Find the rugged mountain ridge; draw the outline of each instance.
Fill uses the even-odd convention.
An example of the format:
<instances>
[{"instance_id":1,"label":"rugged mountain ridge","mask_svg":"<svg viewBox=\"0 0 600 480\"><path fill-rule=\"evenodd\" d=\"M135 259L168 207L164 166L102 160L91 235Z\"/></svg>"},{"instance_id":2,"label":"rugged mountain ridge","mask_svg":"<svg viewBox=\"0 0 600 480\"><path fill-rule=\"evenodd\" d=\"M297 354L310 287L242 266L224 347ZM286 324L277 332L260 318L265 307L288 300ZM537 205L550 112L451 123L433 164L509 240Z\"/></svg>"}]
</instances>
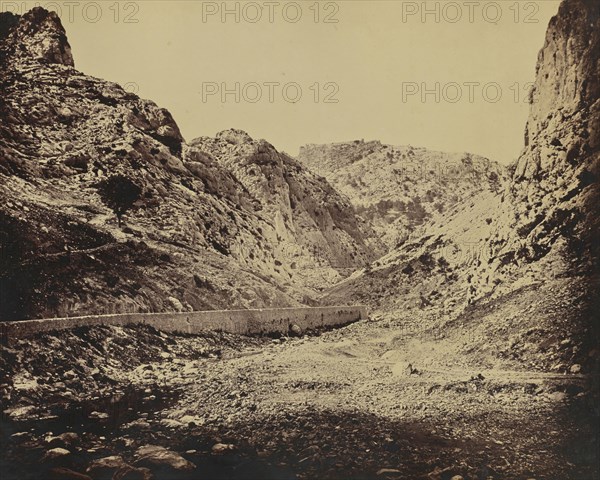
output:
<instances>
[{"instance_id":1,"label":"rugged mountain ridge","mask_svg":"<svg viewBox=\"0 0 600 480\"><path fill-rule=\"evenodd\" d=\"M589 0L564 0L557 15L550 23L536 69L536 78L526 130L526 145L518 160L509 169L511 177L504 191L479 193L464 204L429 222L406 242L370 267L333 288L324 299L325 303L367 301L383 316L396 316L408 311L406 322L438 336L437 356L456 355L461 361L486 362L518 361L516 366L566 371L571 364L574 371L598 369L598 232L599 104L598 95L600 38L599 3Z\"/></svg>"},{"instance_id":2,"label":"rugged mountain ridge","mask_svg":"<svg viewBox=\"0 0 600 480\"><path fill-rule=\"evenodd\" d=\"M316 173L323 176L341 193L347 197L360 214L372 224L390 250L406 240L411 233L433 217L437 216L479 192L500 190L506 178L506 171L502 166L483 157L467 153L455 154L432 151L419 147L386 145L378 141L358 141L319 145L308 145L301 147L298 159Z\"/></svg>"},{"instance_id":3,"label":"rugged mountain ridge","mask_svg":"<svg viewBox=\"0 0 600 480\"><path fill-rule=\"evenodd\" d=\"M356 216L353 207L324 179L311 173L297 161L284 153L280 153L270 144L264 140L256 141L243 131L233 129L218 133L215 138L201 137L193 140L190 144L216 159L223 167L232 172L261 206L261 212L270 222L275 229L278 257L283 262L282 267L292 274L303 276L305 282L317 288L330 285L340 280L346 271L353 271L369 263L385 252L368 224Z\"/></svg>"},{"instance_id":4,"label":"rugged mountain ridge","mask_svg":"<svg viewBox=\"0 0 600 480\"><path fill-rule=\"evenodd\" d=\"M0 139L0 167L2 198L2 319L112 312L213 308L228 305L292 305L295 301L269 282L242 268L230 253L239 242L256 242L253 232L256 221L241 205L251 202L233 176L184 145L179 129L168 111L124 91L119 85L83 75L73 68L62 26L56 15L37 7L14 22L2 44L2 87ZM112 211L101 202L96 186L99 181L117 173L131 177L144 191L141 208L129 214L126 231L117 228Z\"/></svg>"},{"instance_id":5,"label":"rugged mountain ridge","mask_svg":"<svg viewBox=\"0 0 600 480\"><path fill-rule=\"evenodd\" d=\"M286 238L292 247L281 250L278 227L273 217L262 212L265 197L257 197L215 156L185 142L174 119L167 110L123 90L119 85L82 74L75 69L65 31L57 15L38 7L20 17L6 12L0 16L0 49L2 96L0 100L0 195L0 238L2 242L1 282L2 320L76 314L296 305L300 302L311 303L316 291L332 279L341 278L334 265L343 257L346 266L368 261L373 257L367 238L333 233L334 224L293 224L295 234ZM143 195L126 215L126 228L119 228L112 212L100 199L98 183L115 175L126 176L139 186ZM332 205L342 206L333 189L322 182L314 182L327 211L330 198L336 197ZM308 177L298 166L286 161L280 164L280 176ZM316 252L295 243L298 238L318 237ZM290 253L291 248L307 252L300 269ZM358 224L351 209L339 216L353 229ZM280 154L270 145L269 154L278 159Z\"/></svg>"}]
</instances>

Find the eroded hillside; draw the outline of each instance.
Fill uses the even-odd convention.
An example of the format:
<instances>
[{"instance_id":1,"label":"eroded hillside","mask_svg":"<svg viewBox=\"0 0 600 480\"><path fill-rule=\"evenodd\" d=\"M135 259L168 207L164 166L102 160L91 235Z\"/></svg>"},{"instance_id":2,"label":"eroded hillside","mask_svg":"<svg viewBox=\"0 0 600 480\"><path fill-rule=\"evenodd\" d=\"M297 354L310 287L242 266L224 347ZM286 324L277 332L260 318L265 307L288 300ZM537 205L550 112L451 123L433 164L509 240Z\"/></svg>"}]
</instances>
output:
<instances>
[{"instance_id":1,"label":"eroded hillside","mask_svg":"<svg viewBox=\"0 0 600 480\"><path fill-rule=\"evenodd\" d=\"M329 185L305 174L299 166L268 145L266 155L253 151L256 141L248 152L248 163L273 158L278 162L277 174L300 187L290 189L285 181L271 185L270 196L256 194L236 177L241 171L194 146L186 144L170 112L127 91L116 84L85 75L76 70L64 29L57 15L37 7L21 17L8 13L2 14L0 43L2 98L0 102L0 165L2 265L2 319L131 311L197 310L224 307L281 306L312 302L316 289L342 277L334 267L356 268L375 257L371 235ZM126 177L142 192L124 216L125 226L121 229L113 212L102 199L98 186L113 176ZM288 208L280 211L287 219L273 215L272 198Z\"/></svg>"}]
</instances>

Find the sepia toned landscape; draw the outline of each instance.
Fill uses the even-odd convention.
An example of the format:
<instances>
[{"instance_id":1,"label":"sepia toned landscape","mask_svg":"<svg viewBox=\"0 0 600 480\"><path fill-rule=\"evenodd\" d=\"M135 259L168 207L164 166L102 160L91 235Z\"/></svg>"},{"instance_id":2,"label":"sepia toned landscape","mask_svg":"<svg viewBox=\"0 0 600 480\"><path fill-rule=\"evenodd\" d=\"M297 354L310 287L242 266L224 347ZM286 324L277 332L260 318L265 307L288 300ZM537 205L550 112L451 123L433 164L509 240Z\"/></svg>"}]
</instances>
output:
<instances>
[{"instance_id":1,"label":"sepia toned landscape","mask_svg":"<svg viewBox=\"0 0 600 480\"><path fill-rule=\"evenodd\" d=\"M188 479L588 480L599 479L599 306L600 44L600 4L595 0L562 0L540 43L520 156L507 164L481 155L363 138L317 144L308 139L295 156L244 131L233 117L229 128L210 136L203 130L184 138L175 114L119 84L77 70L65 17L43 7L0 13L0 475L1 479ZM414 92L412 84L397 85L397 92Z\"/></svg>"}]
</instances>

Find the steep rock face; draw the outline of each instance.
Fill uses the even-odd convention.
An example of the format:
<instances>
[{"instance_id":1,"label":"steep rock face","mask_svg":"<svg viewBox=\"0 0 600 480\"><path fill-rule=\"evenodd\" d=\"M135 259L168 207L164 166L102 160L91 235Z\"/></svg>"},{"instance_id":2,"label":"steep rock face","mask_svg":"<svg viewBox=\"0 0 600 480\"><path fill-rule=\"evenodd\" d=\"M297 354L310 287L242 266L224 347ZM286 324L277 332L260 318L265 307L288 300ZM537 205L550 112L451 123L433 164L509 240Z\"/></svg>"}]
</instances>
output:
<instances>
[{"instance_id":1,"label":"steep rock face","mask_svg":"<svg viewBox=\"0 0 600 480\"><path fill-rule=\"evenodd\" d=\"M511 190L515 203L527 205L533 211L526 217L530 219L550 216L558 207L585 215L586 206L593 206L592 192L596 189L599 171L600 127L600 6L597 2L586 0L570 0L563 3L557 16L550 22L544 46L539 55L536 79L531 98L531 108L526 131L526 147L516 164ZM579 218L581 225L594 223L595 217ZM530 226L535 229L543 226L541 222Z\"/></svg>"},{"instance_id":2,"label":"steep rock face","mask_svg":"<svg viewBox=\"0 0 600 480\"><path fill-rule=\"evenodd\" d=\"M232 172L261 207L261 215L265 217L273 228L276 261L292 280L296 277L315 288L323 288L338 280L347 273L363 266L383 251L370 227L356 216L352 206L323 179L306 170L302 165L288 155L279 152L265 140L254 141L246 132L232 129L218 133L215 138L203 137L193 140L191 144L217 160L221 165Z\"/></svg>"},{"instance_id":3,"label":"steep rock face","mask_svg":"<svg viewBox=\"0 0 600 480\"><path fill-rule=\"evenodd\" d=\"M562 3L559 13L550 22L544 45L539 54L536 70L536 78L531 98L531 108L527 126L527 144L532 143L541 132L549 127L551 118L559 111L567 117L581 110L589 108L596 104L600 95L600 81L597 76L599 55L598 48L598 14L599 4L591 0L574 0Z\"/></svg>"},{"instance_id":4,"label":"steep rock face","mask_svg":"<svg viewBox=\"0 0 600 480\"><path fill-rule=\"evenodd\" d=\"M511 183L506 194L507 206L495 218L496 241L492 248L493 254L513 270L545 259L564 258L571 262L570 274L593 273L598 256L598 236L599 226L597 208L599 198L598 183L600 172L600 8L599 2L584 0L564 0L557 15L551 20L544 45L539 55L526 132L526 146L515 165ZM508 223L510 232L502 233Z\"/></svg>"},{"instance_id":5,"label":"steep rock face","mask_svg":"<svg viewBox=\"0 0 600 480\"><path fill-rule=\"evenodd\" d=\"M527 144L517 162L509 168L511 177L504 191L480 193L414 232L405 243L368 268L336 286L324 298L325 303L365 301L387 316L409 311L420 327L433 331L448 344L440 349L440 355L451 350L457 354L494 364L507 359L526 359L533 368L567 371L565 365L582 364L587 372L598 367L598 289L600 285L598 241L600 228L597 212L599 201L599 83L600 26L598 1L564 0L557 15L550 23L544 46L540 53L526 134ZM474 344L472 338L489 338L488 342Z\"/></svg>"},{"instance_id":6,"label":"steep rock face","mask_svg":"<svg viewBox=\"0 0 600 480\"><path fill-rule=\"evenodd\" d=\"M409 237L410 233L433 217L439 215L481 191L496 191L500 189L506 175L503 167L485 158L469 154L454 154L431 151L423 148L385 145L378 141L360 141L323 145L307 145L300 149L299 160L317 174L325 177L339 192L348 197L358 212L370 222L389 249L395 248Z\"/></svg>"}]
</instances>

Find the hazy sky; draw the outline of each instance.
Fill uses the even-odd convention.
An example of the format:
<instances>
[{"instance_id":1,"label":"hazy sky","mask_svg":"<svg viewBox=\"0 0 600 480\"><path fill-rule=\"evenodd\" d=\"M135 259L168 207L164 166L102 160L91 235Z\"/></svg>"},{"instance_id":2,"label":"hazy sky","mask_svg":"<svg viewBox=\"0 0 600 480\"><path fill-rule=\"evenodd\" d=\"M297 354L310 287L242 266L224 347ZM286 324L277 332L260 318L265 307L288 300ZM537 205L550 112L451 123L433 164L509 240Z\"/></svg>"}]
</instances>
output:
<instances>
[{"instance_id":1,"label":"hazy sky","mask_svg":"<svg viewBox=\"0 0 600 480\"><path fill-rule=\"evenodd\" d=\"M558 11L557 0L530 1L372 1L226 2L148 0L135 2L100 1L38 2L50 9L60 11L73 51L76 67L85 73L117 82L170 110L187 140L233 127L245 130L254 137L267 139L279 149L295 155L302 144L362 139L379 139L386 143L417 145L440 150L478 153L505 163L515 160L523 145L528 82L534 80L535 64L550 17ZM34 2L0 2L3 11L34 7ZM231 91L225 97L221 95L223 88Z\"/></svg>"}]
</instances>

